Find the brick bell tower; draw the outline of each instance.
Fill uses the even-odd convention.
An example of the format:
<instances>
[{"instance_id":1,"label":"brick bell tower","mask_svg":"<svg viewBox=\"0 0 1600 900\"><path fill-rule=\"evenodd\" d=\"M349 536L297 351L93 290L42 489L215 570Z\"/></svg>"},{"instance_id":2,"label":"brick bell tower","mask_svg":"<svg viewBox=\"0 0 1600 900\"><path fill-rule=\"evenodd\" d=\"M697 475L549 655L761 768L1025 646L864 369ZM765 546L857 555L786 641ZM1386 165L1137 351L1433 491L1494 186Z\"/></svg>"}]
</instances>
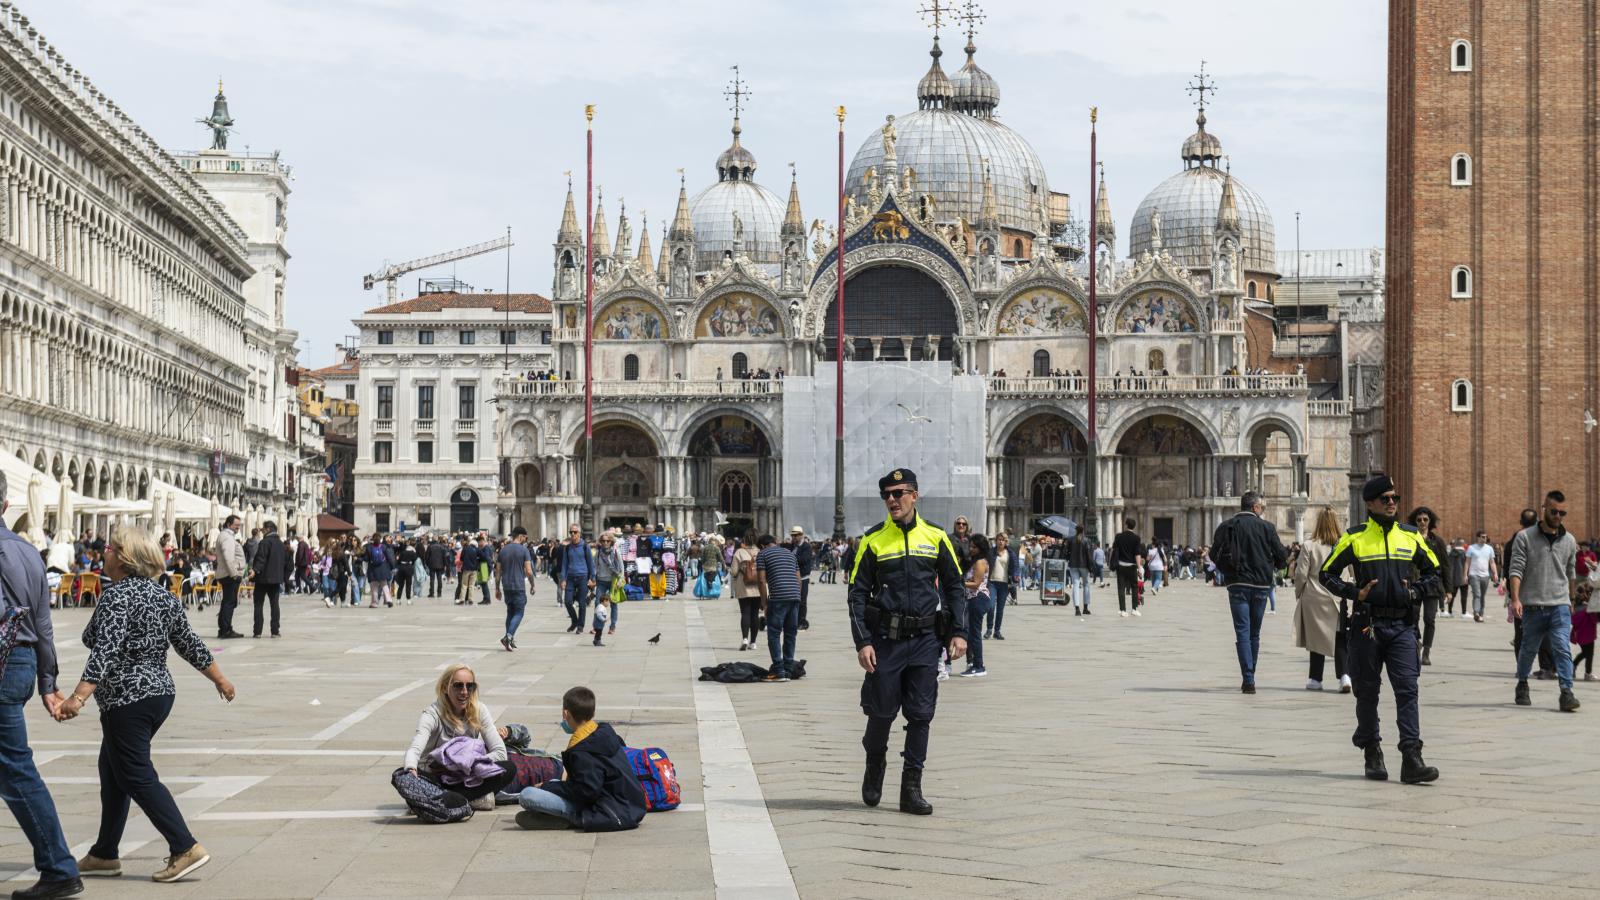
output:
<instances>
[{"instance_id":1,"label":"brick bell tower","mask_svg":"<svg viewBox=\"0 0 1600 900\"><path fill-rule=\"evenodd\" d=\"M1600 73L1596 0L1391 0L1388 88L1386 461L1408 504L1428 504L1440 513L1444 537L1469 536L1480 526L1502 541L1516 525L1519 509L1536 505L1551 488L1566 492L1569 528L1581 541L1600 534L1600 428L1587 424L1600 416L1600 146L1597 89Z\"/></svg>"}]
</instances>

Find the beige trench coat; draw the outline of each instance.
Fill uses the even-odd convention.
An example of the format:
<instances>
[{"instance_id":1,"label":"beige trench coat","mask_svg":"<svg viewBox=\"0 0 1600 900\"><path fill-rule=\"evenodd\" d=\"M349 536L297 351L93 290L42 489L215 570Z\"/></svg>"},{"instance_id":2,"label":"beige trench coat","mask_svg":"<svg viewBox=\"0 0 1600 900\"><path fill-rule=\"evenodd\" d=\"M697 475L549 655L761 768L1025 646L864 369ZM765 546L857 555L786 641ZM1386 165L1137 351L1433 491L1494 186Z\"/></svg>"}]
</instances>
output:
<instances>
[{"instance_id":1,"label":"beige trench coat","mask_svg":"<svg viewBox=\"0 0 1600 900\"><path fill-rule=\"evenodd\" d=\"M1319 573L1333 548L1314 540L1309 539L1301 543L1301 550L1295 562L1291 575L1297 598L1293 627L1295 646L1330 657L1334 655L1338 622L1339 598L1328 592L1320 583Z\"/></svg>"}]
</instances>

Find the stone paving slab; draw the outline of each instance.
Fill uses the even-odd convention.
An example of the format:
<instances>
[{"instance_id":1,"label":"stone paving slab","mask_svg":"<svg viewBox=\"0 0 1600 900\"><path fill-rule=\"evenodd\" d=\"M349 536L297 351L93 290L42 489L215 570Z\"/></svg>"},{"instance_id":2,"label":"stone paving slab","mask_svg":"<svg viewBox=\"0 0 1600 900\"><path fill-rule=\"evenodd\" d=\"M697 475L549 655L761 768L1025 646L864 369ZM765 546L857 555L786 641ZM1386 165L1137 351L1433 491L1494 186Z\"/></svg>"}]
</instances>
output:
<instances>
[{"instance_id":1,"label":"stone paving slab","mask_svg":"<svg viewBox=\"0 0 1600 900\"><path fill-rule=\"evenodd\" d=\"M737 606L729 600L630 603L606 648L568 634L545 581L532 602L515 655L497 649L502 609L425 601L392 609L326 609L312 597L287 600L285 640L212 642L240 697L224 707L195 672L176 669L180 702L156 743L156 764L215 861L181 885L149 883L166 850L138 811L130 821L122 880L91 882L89 896L146 897L929 897L1565 897L1592 891L1600 868L1600 757L1595 753L1600 692L1575 716L1555 712L1555 686L1536 682L1534 708L1513 707L1508 625L1442 620L1421 695L1427 758L1444 772L1432 787L1369 783L1360 774L1351 696L1304 691L1305 655L1292 647L1290 592L1265 624L1259 694L1241 696L1223 593L1188 582L1161 592L1140 618L1119 619L1111 592L1101 592L1090 618L1028 600L1006 609L1006 640L986 643L990 676L943 683L925 787L937 815L918 819L895 811L898 771L890 771L885 804L874 811L860 805L860 678L845 626L842 586L813 585L809 630L799 640L811 677L784 685L714 685L695 682L698 666L739 658L764 663L762 651L738 651ZM685 807L621 835L521 831L510 806L452 826L424 826L406 815L388 783L443 664L470 661L497 720L528 723L539 746L559 752L558 698L573 683L595 687L604 717L632 744L667 747L685 788ZM76 850L90 844L100 814L94 769L100 731L93 715L64 726L48 721L36 701L27 714L34 748ZM13 820L0 815L0 873L22 884L31 856ZM70 639L62 647L64 681L78 675L86 653ZM59 613L58 633L75 637L87 612ZM1384 690L1384 732L1393 747L1393 707Z\"/></svg>"}]
</instances>

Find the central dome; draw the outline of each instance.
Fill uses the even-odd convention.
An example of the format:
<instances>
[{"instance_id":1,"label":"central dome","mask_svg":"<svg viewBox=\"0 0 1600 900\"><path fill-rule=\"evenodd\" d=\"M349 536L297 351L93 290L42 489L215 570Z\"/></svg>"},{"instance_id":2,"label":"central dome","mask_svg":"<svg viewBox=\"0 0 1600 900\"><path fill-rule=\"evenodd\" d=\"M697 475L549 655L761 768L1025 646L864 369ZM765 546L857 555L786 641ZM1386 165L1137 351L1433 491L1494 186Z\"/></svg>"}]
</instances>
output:
<instances>
[{"instance_id":1,"label":"central dome","mask_svg":"<svg viewBox=\"0 0 1600 900\"><path fill-rule=\"evenodd\" d=\"M697 272L718 269L736 247L735 213L743 230L742 249L745 256L775 273L782 262L780 234L786 210L785 203L772 192L754 181L757 164L755 157L741 142L742 130L737 113L732 124L732 144L718 156L716 163L719 180L695 195L688 203L694 235Z\"/></svg>"},{"instance_id":2,"label":"central dome","mask_svg":"<svg viewBox=\"0 0 1600 900\"><path fill-rule=\"evenodd\" d=\"M930 108L895 117L897 165L911 167L916 173L916 195L930 194L937 202L939 222L954 222L958 216L976 223L982 206L985 160L994 189L1000 226L1031 234L1039 230L1040 210L1048 202L1049 190L1044 168L1036 152L1019 134L997 121L940 108ZM877 169L880 179L900 176L883 171L884 152L881 131L875 129L857 150L847 174L847 189L858 203L865 203L867 190L863 178L869 166Z\"/></svg>"}]
</instances>

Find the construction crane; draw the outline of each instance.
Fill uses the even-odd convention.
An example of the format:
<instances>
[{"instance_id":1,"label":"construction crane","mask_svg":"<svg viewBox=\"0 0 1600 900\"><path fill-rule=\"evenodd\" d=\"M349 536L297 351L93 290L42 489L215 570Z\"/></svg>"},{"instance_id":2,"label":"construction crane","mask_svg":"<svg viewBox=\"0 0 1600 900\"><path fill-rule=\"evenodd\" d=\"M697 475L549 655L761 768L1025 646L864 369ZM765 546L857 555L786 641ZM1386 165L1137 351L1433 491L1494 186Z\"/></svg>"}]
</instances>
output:
<instances>
[{"instance_id":1,"label":"construction crane","mask_svg":"<svg viewBox=\"0 0 1600 900\"><path fill-rule=\"evenodd\" d=\"M388 266L377 272L363 277L363 288L370 291L379 280L387 283L387 302L393 304L397 299L396 280L407 273L446 263L473 257L514 246L511 238L508 234L494 240L438 254Z\"/></svg>"}]
</instances>

